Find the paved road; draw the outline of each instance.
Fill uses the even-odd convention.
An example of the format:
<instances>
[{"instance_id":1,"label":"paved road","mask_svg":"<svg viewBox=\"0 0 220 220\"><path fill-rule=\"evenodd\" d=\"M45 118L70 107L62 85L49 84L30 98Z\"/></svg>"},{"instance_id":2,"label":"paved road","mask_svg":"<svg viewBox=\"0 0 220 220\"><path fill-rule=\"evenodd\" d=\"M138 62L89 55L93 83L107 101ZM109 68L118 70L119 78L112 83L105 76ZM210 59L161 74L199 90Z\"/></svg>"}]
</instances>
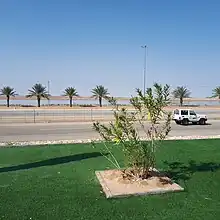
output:
<instances>
[{"instance_id":1,"label":"paved road","mask_svg":"<svg viewBox=\"0 0 220 220\"><path fill-rule=\"evenodd\" d=\"M82 115L92 113L93 115L97 115L99 116L104 114L105 115L112 115L112 110L110 109L95 109L85 108L83 109L24 109L26 110L20 109L0 109L0 117L15 117L30 116L30 117L34 115L34 113L37 116L43 115L42 116L46 115L49 116L62 116ZM199 114L220 114L220 108L218 109L207 109L201 108L203 109L195 109L195 111Z\"/></svg>"},{"instance_id":2,"label":"paved road","mask_svg":"<svg viewBox=\"0 0 220 220\"><path fill-rule=\"evenodd\" d=\"M82 139L86 139L99 138L99 136L92 128L90 123L61 123L63 124L57 123L50 124L18 124L4 125L0 125L0 142L21 141L27 141L50 140L67 140ZM197 125L191 125L186 127L172 123L172 130L169 136L178 136L201 135L220 135L220 121L214 121L210 121L211 124L203 126Z\"/></svg>"},{"instance_id":3,"label":"paved road","mask_svg":"<svg viewBox=\"0 0 220 220\"><path fill-rule=\"evenodd\" d=\"M111 120L113 116L112 110L101 109L101 110L88 109L84 108L86 109L35 109L37 110L29 109L25 110L21 109L12 109L6 110L4 109L0 109L0 123L2 124L17 123L31 123L54 122L80 122L84 121L103 120ZM220 119L220 109L196 109L197 114L206 114L209 120L210 119Z\"/></svg>"}]
</instances>

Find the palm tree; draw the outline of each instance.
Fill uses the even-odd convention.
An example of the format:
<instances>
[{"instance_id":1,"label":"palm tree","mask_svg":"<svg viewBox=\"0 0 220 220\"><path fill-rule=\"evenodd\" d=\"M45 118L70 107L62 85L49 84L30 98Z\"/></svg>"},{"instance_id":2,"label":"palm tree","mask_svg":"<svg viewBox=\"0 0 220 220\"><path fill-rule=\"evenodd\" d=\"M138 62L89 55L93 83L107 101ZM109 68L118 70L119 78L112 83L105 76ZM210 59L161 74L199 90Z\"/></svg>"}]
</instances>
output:
<instances>
[{"instance_id":1,"label":"palm tree","mask_svg":"<svg viewBox=\"0 0 220 220\"><path fill-rule=\"evenodd\" d=\"M213 88L212 94L213 92L213 96L211 97L220 99L220 86L216 87L214 90Z\"/></svg>"},{"instance_id":2,"label":"palm tree","mask_svg":"<svg viewBox=\"0 0 220 220\"><path fill-rule=\"evenodd\" d=\"M94 97L94 98L99 100L99 106L102 107L102 101L103 97L105 99L109 98L109 96L108 89L104 88L105 87L101 85L97 85L91 92L93 93L92 97Z\"/></svg>"},{"instance_id":3,"label":"palm tree","mask_svg":"<svg viewBox=\"0 0 220 220\"><path fill-rule=\"evenodd\" d=\"M78 94L75 88L73 87L69 87L67 88L66 88L63 95L66 96L70 97L69 98L70 103L70 107L72 107L72 101L74 96L78 96Z\"/></svg>"},{"instance_id":4,"label":"palm tree","mask_svg":"<svg viewBox=\"0 0 220 220\"><path fill-rule=\"evenodd\" d=\"M15 90L13 90L15 89L8 86L5 87L3 87L0 91L0 95L5 95L6 97L7 103L7 107L9 107L10 97L13 97L17 95Z\"/></svg>"},{"instance_id":5,"label":"palm tree","mask_svg":"<svg viewBox=\"0 0 220 220\"><path fill-rule=\"evenodd\" d=\"M178 86L173 92L174 98L179 98L180 100L180 106L184 105L183 104L183 99L185 98L189 98L191 93L187 88L182 86L180 87Z\"/></svg>"},{"instance_id":6,"label":"palm tree","mask_svg":"<svg viewBox=\"0 0 220 220\"><path fill-rule=\"evenodd\" d=\"M25 96L28 98L34 97L34 95L37 99L38 107L40 107L41 99L43 98L47 98L45 99L49 100L49 97L50 95L47 90L46 87L39 83L35 83L37 84L34 84L32 88L28 90L29 94Z\"/></svg>"}]
</instances>

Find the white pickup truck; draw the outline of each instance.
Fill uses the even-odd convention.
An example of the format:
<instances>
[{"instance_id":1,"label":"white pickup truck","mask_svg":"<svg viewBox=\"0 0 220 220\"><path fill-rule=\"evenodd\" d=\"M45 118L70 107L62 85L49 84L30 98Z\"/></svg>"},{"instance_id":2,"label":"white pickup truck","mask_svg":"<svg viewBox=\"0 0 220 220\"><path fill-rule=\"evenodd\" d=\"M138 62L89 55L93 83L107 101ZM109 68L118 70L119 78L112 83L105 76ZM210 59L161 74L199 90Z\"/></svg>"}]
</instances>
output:
<instances>
[{"instance_id":1,"label":"white pickup truck","mask_svg":"<svg viewBox=\"0 0 220 220\"><path fill-rule=\"evenodd\" d=\"M190 109L175 109L173 112L173 117L172 119L177 123L175 124L188 125L189 123L196 124L205 125L207 121L207 116L205 115L201 115L196 113L194 110Z\"/></svg>"}]
</instances>

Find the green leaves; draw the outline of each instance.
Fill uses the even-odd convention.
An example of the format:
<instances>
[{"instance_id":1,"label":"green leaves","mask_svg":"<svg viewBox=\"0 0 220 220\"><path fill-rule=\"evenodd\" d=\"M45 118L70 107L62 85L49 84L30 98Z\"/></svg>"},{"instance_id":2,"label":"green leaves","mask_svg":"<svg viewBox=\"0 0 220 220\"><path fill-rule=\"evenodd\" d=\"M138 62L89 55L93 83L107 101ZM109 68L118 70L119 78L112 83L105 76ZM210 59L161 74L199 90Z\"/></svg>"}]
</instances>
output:
<instances>
[{"instance_id":1,"label":"green leaves","mask_svg":"<svg viewBox=\"0 0 220 220\"><path fill-rule=\"evenodd\" d=\"M164 109L170 102L170 87L167 85L163 86L155 82L153 88L148 88L144 95L140 89L136 89L137 96L130 99L130 102L135 110L131 112L124 108L119 108L115 99L110 97L108 100L113 106L114 116L114 120L107 125L101 124L97 122L93 124L94 129L98 132L103 139L104 142L109 141L114 143L121 148L124 153L125 162L127 162L127 167L132 172L132 176L134 175L139 178L147 178L150 172L150 168L155 166L156 158L155 153L160 141L165 139L171 129L170 122L171 124L171 113L166 113ZM144 133L145 137L148 141L142 141L136 126L139 125ZM150 115L150 121L146 124L146 116ZM163 118L164 123L160 122Z\"/></svg>"},{"instance_id":2,"label":"green leaves","mask_svg":"<svg viewBox=\"0 0 220 220\"><path fill-rule=\"evenodd\" d=\"M7 86L5 87L3 87L0 91L0 95L4 95L8 97L13 96L13 97L17 95L15 90L14 89L14 88Z\"/></svg>"},{"instance_id":3,"label":"green leaves","mask_svg":"<svg viewBox=\"0 0 220 220\"><path fill-rule=\"evenodd\" d=\"M191 93L186 87L182 86L180 87L178 86L173 92L174 97L177 98L181 98L179 97L185 98L189 98Z\"/></svg>"},{"instance_id":4,"label":"green leaves","mask_svg":"<svg viewBox=\"0 0 220 220\"><path fill-rule=\"evenodd\" d=\"M170 89L169 85L167 85L163 86L157 83L155 83L153 87L154 88L149 88L147 89L145 94L142 94L142 91L138 88L137 91L138 96L134 98L131 99L130 102L138 112L139 112L146 116L148 114L151 121L151 122L155 124L158 120L160 120L163 114L165 113L163 109L170 104Z\"/></svg>"},{"instance_id":5,"label":"green leaves","mask_svg":"<svg viewBox=\"0 0 220 220\"><path fill-rule=\"evenodd\" d=\"M71 98L75 96L78 96L78 94L75 88L73 87L67 87L65 90L63 95L65 96L69 96L67 97Z\"/></svg>"},{"instance_id":6,"label":"green leaves","mask_svg":"<svg viewBox=\"0 0 220 220\"><path fill-rule=\"evenodd\" d=\"M39 83L36 83L32 88L27 91L29 92L28 95L25 96L29 98L35 96L36 96L36 97L49 99L50 94L48 92L46 88L46 87Z\"/></svg>"},{"instance_id":7,"label":"green leaves","mask_svg":"<svg viewBox=\"0 0 220 220\"><path fill-rule=\"evenodd\" d=\"M108 98L109 92L108 94L108 89L104 88L105 87L101 85L97 85L94 89L91 90L93 91L91 91L93 95L93 97L97 98L100 97L104 98Z\"/></svg>"},{"instance_id":8,"label":"green leaves","mask_svg":"<svg viewBox=\"0 0 220 220\"><path fill-rule=\"evenodd\" d=\"M91 91L93 95L91 96L95 98L95 99L99 99L99 104L101 108L102 106L102 100L103 98L108 100L109 98L109 96L108 89L104 88L105 87L101 85L97 85L94 89L91 90L93 91Z\"/></svg>"},{"instance_id":9,"label":"green leaves","mask_svg":"<svg viewBox=\"0 0 220 220\"><path fill-rule=\"evenodd\" d=\"M212 97L220 99L220 86L216 87L215 90L214 88L212 92L213 96Z\"/></svg>"},{"instance_id":10,"label":"green leaves","mask_svg":"<svg viewBox=\"0 0 220 220\"><path fill-rule=\"evenodd\" d=\"M25 96L28 98L30 98L35 96L37 98L38 106L39 108L40 106L40 102L42 98L50 99L49 98L50 95L46 89L46 87L39 83L37 83L33 85L32 89L29 89L28 91L29 93Z\"/></svg>"},{"instance_id":11,"label":"green leaves","mask_svg":"<svg viewBox=\"0 0 220 220\"><path fill-rule=\"evenodd\" d=\"M73 97L75 97L79 96L75 88L73 87L67 87L65 90L63 95L66 96L68 96L70 101L70 107L72 107L72 105L73 101L72 103Z\"/></svg>"},{"instance_id":12,"label":"green leaves","mask_svg":"<svg viewBox=\"0 0 220 220\"><path fill-rule=\"evenodd\" d=\"M186 87L182 86L180 87L178 86L173 92L174 99L175 98L179 98L180 100L180 104L182 107L183 103L183 99L185 98L189 98L191 93Z\"/></svg>"},{"instance_id":13,"label":"green leaves","mask_svg":"<svg viewBox=\"0 0 220 220\"><path fill-rule=\"evenodd\" d=\"M15 90L14 89L14 88L7 86L5 87L3 87L0 91L0 95L2 95L6 96L7 106L8 108L9 106L10 97L13 97L17 95Z\"/></svg>"}]
</instances>

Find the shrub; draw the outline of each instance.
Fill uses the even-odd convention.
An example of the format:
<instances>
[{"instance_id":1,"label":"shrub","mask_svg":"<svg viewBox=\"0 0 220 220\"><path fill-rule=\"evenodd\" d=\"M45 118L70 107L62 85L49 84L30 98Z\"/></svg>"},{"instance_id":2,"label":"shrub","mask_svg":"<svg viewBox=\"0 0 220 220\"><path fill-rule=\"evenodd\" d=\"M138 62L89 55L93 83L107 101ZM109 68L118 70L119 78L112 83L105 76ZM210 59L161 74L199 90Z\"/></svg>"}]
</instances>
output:
<instances>
[{"instance_id":1,"label":"shrub","mask_svg":"<svg viewBox=\"0 0 220 220\"><path fill-rule=\"evenodd\" d=\"M108 100L113 105L114 121L111 121L107 126L98 122L93 123L94 129L99 133L103 140L103 144L110 153L112 159L108 158L117 168L121 168L116 158L107 144L114 142L113 146L117 145L123 151L126 164L125 169L123 169L123 176L127 178L148 178L151 174L151 169L155 168L156 158L155 152L161 141L165 139L171 129L170 122L171 124L171 113L165 112L164 107L168 106L170 102L170 87L167 85L163 86L159 84L155 83L152 88L148 88L144 95L139 88L136 90L137 96L131 98L130 101L135 110L131 112L124 108L120 108L116 101L113 97ZM144 134L144 141L140 134L141 130ZM138 132L138 124L141 129ZM148 117L149 122L145 123Z\"/></svg>"}]
</instances>

